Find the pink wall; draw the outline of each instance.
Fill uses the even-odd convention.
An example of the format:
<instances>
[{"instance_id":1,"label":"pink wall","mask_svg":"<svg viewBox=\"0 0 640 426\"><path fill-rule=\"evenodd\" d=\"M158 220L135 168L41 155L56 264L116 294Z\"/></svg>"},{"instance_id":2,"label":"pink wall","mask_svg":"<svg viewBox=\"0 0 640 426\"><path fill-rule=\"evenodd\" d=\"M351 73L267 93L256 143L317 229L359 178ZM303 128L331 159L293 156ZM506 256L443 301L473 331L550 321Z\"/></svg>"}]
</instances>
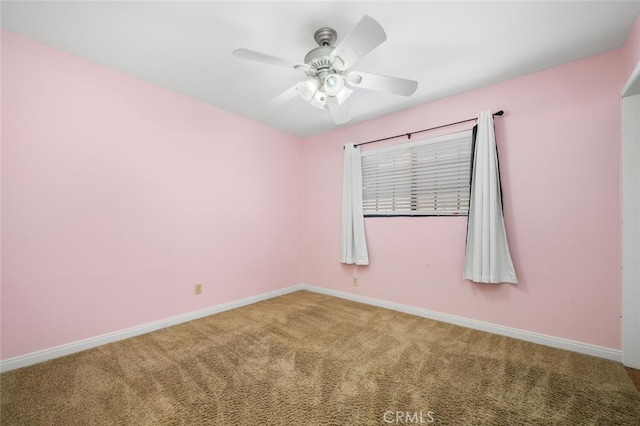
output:
<instances>
[{"instance_id":1,"label":"pink wall","mask_svg":"<svg viewBox=\"0 0 640 426\"><path fill-rule=\"evenodd\" d=\"M632 72L633 72L640 62L640 14L636 19L625 44L622 49L623 55L622 75L621 76L623 84L625 84Z\"/></svg>"},{"instance_id":2,"label":"pink wall","mask_svg":"<svg viewBox=\"0 0 640 426\"><path fill-rule=\"evenodd\" d=\"M303 280L307 283L445 313L610 348L620 348L621 285L619 273L620 261L619 204L618 200L620 49L583 60L421 106L403 112L306 139L304 147L304 219L305 227ZM347 141L360 142L474 117L483 109L505 110L505 116L496 119L497 142L500 154L506 224L511 251L520 284L491 286L462 281L466 226L466 217L370 218L365 221L371 265L365 268L338 264L340 250L341 190L343 146ZM359 276L359 288L351 285L351 276Z\"/></svg>"},{"instance_id":3,"label":"pink wall","mask_svg":"<svg viewBox=\"0 0 640 426\"><path fill-rule=\"evenodd\" d=\"M301 139L3 31L2 44L2 359L8 358L166 318L296 284L301 281ZM192 289L197 281L203 284L203 295L195 296Z\"/></svg>"}]
</instances>

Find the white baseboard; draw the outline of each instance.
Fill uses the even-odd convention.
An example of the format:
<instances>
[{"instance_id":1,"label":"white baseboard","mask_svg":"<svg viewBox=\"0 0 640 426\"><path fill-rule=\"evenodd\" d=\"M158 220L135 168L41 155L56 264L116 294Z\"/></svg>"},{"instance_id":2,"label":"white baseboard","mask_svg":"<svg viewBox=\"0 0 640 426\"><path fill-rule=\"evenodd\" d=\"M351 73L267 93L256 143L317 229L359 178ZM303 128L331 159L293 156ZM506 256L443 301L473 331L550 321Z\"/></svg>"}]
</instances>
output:
<instances>
[{"instance_id":1,"label":"white baseboard","mask_svg":"<svg viewBox=\"0 0 640 426\"><path fill-rule=\"evenodd\" d=\"M240 307L248 305L303 289L302 285L295 285L289 287L249 297L208 308L184 314L146 324L74 342L16 357L0 361L0 373L20 368L89 349L109 343L144 334L168 327Z\"/></svg>"},{"instance_id":2,"label":"white baseboard","mask_svg":"<svg viewBox=\"0 0 640 426\"><path fill-rule=\"evenodd\" d=\"M0 361L0 372L5 372L75 353L109 343L144 334L168 327L265 300L301 290L305 290L380 307L427 318L544 345L594 356L619 362L623 361L621 351L541 334L438 312L345 292L304 284L299 284L292 286L226 303L201 310L138 326L90 338Z\"/></svg>"},{"instance_id":3,"label":"white baseboard","mask_svg":"<svg viewBox=\"0 0 640 426\"><path fill-rule=\"evenodd\" d=\"M621 351L537 333L490 323L419 308L406 305L325 288L303 284L298 288L315 292L375 306L389 309L422 317L501 335L556 348L567 350L619 362L622 362L622 355Z\"/></svg>"}]
</instances>

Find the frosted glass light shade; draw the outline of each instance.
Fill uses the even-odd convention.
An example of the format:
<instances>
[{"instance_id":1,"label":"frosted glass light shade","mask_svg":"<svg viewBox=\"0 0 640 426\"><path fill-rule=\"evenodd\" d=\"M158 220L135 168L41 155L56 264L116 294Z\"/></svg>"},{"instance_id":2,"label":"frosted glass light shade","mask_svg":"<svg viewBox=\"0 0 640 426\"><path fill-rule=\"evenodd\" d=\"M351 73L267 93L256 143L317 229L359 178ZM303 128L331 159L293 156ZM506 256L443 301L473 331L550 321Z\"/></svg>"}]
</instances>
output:
<instances>
[{"instance_id":1,"label":"frosted glass light shade","mask_svg":"<svg viewBox=\"0 0 640 426\"><path fill-rule=\"evenodd\" d=\"M311 101L314 96L318 90L319 86L319 82L316 78L312 78L298 83L297 86L298 91L303 98L307 101Z\"/></svg>"},{"instance_id":2,"label":"frosted glass light shade","mask_svg":"<svg viewBox=\"0 0 640 426\"><path fill-rule=\"evenodd\" d=\"M327 95L332 96L336 96L343 90L345 86L343 77L335 74L331 74L325 79L324 84L324 88Z\"/></svg>"}]
</instances>

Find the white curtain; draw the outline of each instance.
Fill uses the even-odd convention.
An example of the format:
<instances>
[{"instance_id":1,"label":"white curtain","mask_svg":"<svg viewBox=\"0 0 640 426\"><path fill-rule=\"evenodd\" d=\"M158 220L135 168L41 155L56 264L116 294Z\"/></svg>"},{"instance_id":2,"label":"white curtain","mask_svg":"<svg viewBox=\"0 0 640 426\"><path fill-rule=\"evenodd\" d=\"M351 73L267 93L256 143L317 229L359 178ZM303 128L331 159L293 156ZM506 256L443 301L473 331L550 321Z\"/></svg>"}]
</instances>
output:
<instances>
[{"instance_id":1,"label":"white curtain","mask_svg":"<svg viewBox=\"0 0 640 426\"><path fill-rule=\"evenodd\" d=\"M344 149L343 199L342 212L342 246L340 262L345 264L368 265L369 261L365 235L362 201L362 182L361 159L360 148L353 145L353 143L348 143Z\"/></svg>"},{"instance_id":2,"label":"white curtain","mask_svg":"<svg viewBox=\"0 0 640 426\"><path fill-rule=\"evenodd\" d=\"M483 111L478 115L471 185L471 193L468 220L467 243L464 263L463 278L479 283L518 283L508 246L502 208L502 199L493 117L491 111Z\"/></svg>"}]
</instances>

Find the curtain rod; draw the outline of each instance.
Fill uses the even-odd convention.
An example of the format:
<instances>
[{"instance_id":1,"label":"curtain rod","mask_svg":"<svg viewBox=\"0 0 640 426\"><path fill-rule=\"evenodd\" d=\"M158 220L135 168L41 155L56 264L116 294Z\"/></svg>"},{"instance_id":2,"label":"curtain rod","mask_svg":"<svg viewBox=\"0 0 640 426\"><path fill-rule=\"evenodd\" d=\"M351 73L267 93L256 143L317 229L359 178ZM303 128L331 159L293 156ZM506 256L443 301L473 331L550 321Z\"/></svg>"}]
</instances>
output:
<instances>
[{"instance_id":1,"label":"curtain rod","mask_svg":"<svg viewBox=\"0 0 640 426\"><path fill-rule=\"evenodd\" d=\"M459 124L476 120L478 118L472 118L452 123L446 124L439 126L407 133L397 135L375 140L365 142L357 144L354 144L355 147L359 146L377 142L379 142L406 136L410 139L413 134L415 134L433 130L441 128ZM502 109L497 112L493 113L493 116L501 116L505 113Z\"/></svg>"}]
</instances>

